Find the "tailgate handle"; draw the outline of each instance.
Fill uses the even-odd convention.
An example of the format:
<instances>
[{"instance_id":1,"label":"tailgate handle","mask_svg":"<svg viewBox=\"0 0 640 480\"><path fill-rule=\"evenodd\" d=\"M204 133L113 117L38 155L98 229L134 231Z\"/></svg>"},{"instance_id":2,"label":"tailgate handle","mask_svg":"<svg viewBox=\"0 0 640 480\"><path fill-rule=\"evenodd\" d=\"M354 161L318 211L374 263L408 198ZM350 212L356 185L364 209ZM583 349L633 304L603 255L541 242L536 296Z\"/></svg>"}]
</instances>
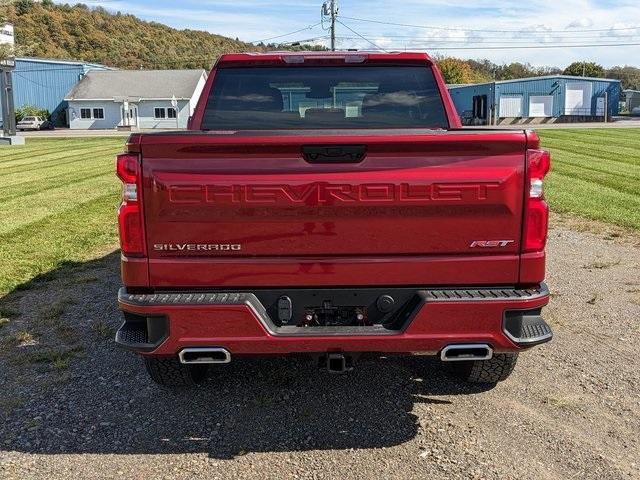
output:
<instances>
[{"instance_id":1,"label":"tailgate handle","mask_svg":"<svg viewBox=\"0 0 640 480\"><path fill-rule=\"evenodd\" d=\"M366 145L327 145L323 146L307 145L302 147L302 154L305 160L310 163L359 163L366 157Z\"/></svg>"}]
</instances>

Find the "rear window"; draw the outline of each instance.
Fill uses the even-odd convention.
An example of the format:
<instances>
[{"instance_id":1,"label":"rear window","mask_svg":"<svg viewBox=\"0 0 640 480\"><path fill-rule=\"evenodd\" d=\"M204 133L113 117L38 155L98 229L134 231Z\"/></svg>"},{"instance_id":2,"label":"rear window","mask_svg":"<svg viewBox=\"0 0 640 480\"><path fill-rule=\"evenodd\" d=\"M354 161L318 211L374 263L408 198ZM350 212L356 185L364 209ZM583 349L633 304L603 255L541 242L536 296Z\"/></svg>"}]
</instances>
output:
<instances>
[{"instance_id":1,"label":"rear window","mask_svg":"<svg viewBox=\"0 0 640 480\"><path fill-rule=\"evenodd\" d=\"M24 117L24 119L22 120L27 121L34 121L36 120L35 117Z\"/></svg>"},{"instance_id":2,"label":"rear window","mask_svg":"<svg viewBox=\"0 0 640 480\"><path fill-rule=\"evenodd\" d=\"M308 67L290 67L221 68L217 71L205 111L202 128L220 130L244 130L342 128L448 128L448 123L441 97L431 68L424 66L340 66Z\"/></svg>"}]
</instances>

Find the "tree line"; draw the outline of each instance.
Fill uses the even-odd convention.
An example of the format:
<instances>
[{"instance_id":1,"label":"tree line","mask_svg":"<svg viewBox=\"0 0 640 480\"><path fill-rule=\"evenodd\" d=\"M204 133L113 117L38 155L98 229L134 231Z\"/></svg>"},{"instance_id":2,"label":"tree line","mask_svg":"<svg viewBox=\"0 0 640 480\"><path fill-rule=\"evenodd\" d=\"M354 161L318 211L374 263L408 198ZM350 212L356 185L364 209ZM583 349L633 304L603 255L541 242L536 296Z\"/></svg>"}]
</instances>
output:
<instances>
[{"instance_id":1,"label":"tree line","mask_svg":"<svg viewBox=\"0 0 640 480\"><path fill-rule=\"evenodd\" d=\"M617 66L607 69L594 62L575 62L563 69L556 67L538 67L525 63L516 62L500 65L487 60L466 60L450 57L436 57L436 61L447 84L458 84L479 83L558 74L602 78L620 79L623 89L629 89L640 90L640 68L629 66Z\"/></svg>"}]
</instances>

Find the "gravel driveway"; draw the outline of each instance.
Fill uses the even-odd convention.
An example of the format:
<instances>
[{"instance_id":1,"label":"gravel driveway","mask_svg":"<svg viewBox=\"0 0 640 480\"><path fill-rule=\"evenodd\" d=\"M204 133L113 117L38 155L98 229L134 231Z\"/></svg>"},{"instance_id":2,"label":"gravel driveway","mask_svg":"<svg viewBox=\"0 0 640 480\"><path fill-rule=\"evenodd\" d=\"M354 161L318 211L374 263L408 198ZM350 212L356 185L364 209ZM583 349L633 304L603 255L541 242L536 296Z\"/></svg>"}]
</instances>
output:
<instances>
[{"instance_id":1,"label":"gravel driveway","mask_svg":"<svg viewBox=\"0 0 640 480\"><path fill-rule=\"evenodd\" d=\"M554 295L545 315L556 331L555 341L522 356L513 377L492 389L461 387L439 370L437 361L420 356L362 361L352 373L340 377L326 374L304 359L238 361L220 370L201 388L188 391L169 391L150 383L137 357L114 346L110 339L121 321L114 301L120 282L116 252L88 264L64 267L57 275L41 278L2 299L2 316L9 319L0 329L0 479L51 478L476 478L522 479L565 478L595 479L640 478L640 236L597 224L557 218L550 234L548 282Z\"/></svg>"}]
</instances>

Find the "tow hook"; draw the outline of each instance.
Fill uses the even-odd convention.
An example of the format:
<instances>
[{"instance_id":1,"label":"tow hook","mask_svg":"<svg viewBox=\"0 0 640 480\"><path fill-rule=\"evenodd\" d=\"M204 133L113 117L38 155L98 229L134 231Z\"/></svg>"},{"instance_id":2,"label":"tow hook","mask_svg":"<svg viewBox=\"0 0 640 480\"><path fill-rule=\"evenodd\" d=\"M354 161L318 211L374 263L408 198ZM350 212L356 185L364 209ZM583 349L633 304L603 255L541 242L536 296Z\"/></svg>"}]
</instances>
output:
<instances>
[{"instance_id":1,"label":"tow hook","mask_svg":"<svg viewBox=\"0 0 640 480\"><path fill-rule=\"evenodd\" d=\"M354 361L353 356L339 353L328 353L324 356L320 356L318 364L319 368L326 368L329 373L338 374L342 374L347 372L353 370Z\"/></svg>"}]
</instances>

